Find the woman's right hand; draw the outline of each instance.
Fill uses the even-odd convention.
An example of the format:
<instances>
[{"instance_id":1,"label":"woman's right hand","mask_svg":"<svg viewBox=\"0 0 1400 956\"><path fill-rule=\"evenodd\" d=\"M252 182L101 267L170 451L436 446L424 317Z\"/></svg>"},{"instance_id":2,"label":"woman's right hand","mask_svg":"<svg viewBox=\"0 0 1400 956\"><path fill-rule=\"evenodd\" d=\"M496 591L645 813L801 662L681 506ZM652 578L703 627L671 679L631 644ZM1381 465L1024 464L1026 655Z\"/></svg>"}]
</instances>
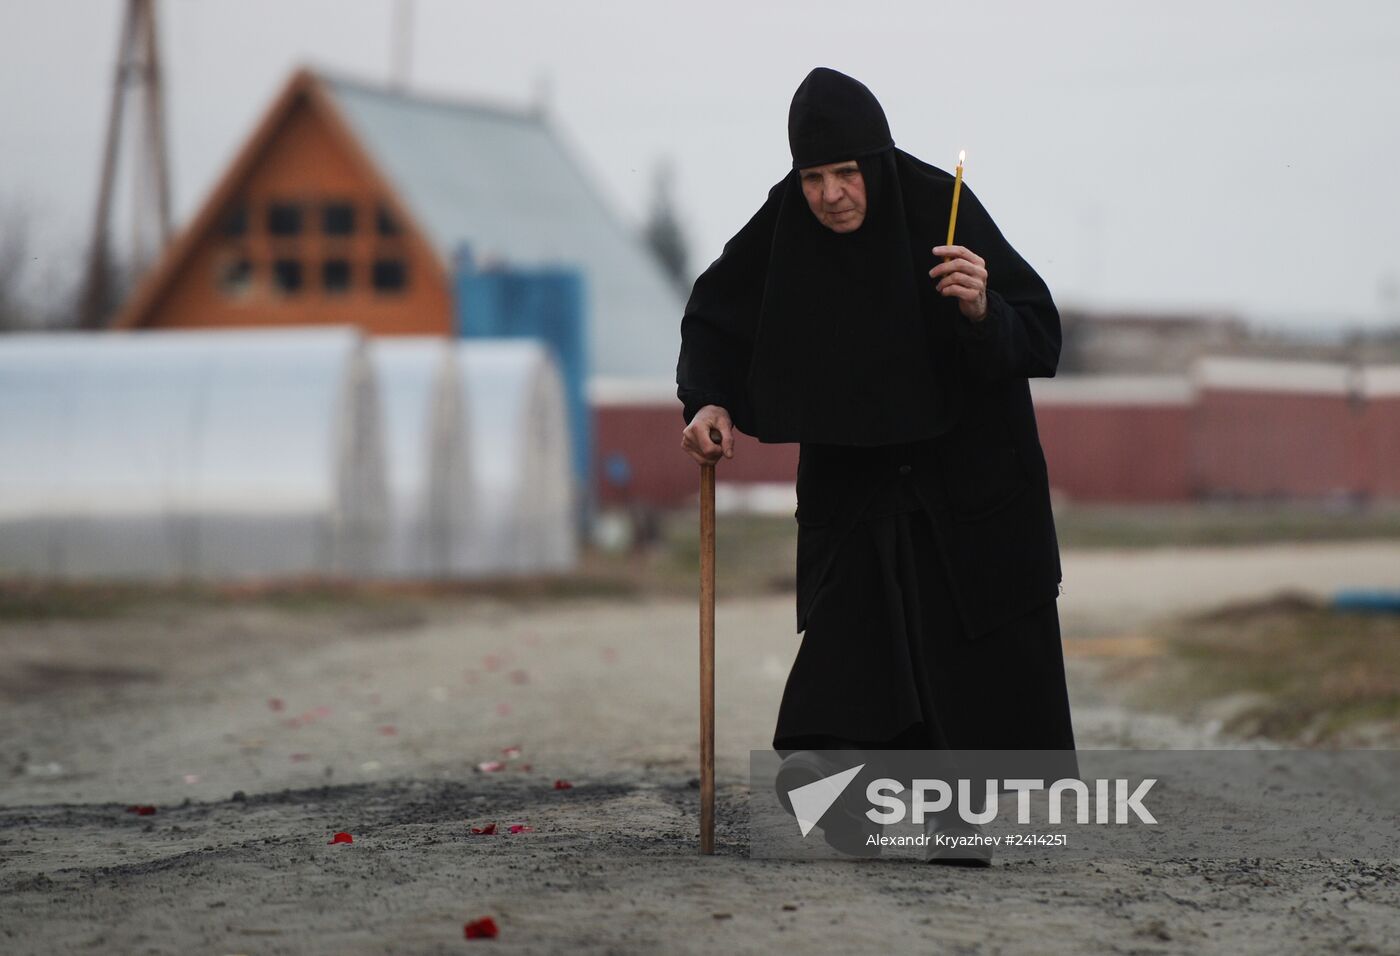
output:
<instances>
[{"instance_id":1,"label":"woman's right hand","mask_svg":"<svg viewBox=\"0 0 1400 956\"><path fill-rule=\"evenodd\" d=\"M727 409L717 405L705 405L698 411L683 431L682 447L691 458L700 464L714 464L721 456L733 459L733 428Z\"/></svg>"}]
</instances>

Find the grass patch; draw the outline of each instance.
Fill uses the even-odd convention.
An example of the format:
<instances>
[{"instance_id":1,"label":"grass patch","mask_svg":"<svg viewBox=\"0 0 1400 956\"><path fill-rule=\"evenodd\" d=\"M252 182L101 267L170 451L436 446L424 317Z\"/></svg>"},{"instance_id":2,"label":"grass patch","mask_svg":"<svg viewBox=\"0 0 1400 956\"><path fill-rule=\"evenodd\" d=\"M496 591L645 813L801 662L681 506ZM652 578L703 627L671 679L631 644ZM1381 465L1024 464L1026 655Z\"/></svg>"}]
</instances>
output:
<instances>
[{"instance_id":1,"label":"grass patch","mask_svg":"<svg viewBox=\"0 0 1400 956\"><path fill-rule=\"evenodd\" d=\"M1138 662L1118 667L1113 676L1134 680L1134 703L1198 716L1214 712L1222 721L1225 732L1244 737L1265 737L1303 746L1392 746L1400 742L1400 615L1340 612L1309 596L1282 594L1267 600L1233 605L1181 619L1158 629L1165 657L1146 669Z\"/></svg>"}]
</instances>

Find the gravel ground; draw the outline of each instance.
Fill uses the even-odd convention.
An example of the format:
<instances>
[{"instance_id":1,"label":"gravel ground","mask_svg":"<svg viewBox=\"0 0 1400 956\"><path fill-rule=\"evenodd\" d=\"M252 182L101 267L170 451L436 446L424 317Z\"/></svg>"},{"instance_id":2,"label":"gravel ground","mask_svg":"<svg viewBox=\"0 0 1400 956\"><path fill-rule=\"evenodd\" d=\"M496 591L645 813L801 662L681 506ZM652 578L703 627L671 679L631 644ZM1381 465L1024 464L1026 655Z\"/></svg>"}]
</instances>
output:
<instances>
[{"instance_id":1,"label":"gravel ground","mask_svg":"<svg viewBox=\"0 0 1400 956\"><path fill-rule=\"evenodd\" d=\"M721 602L718 610L717 855L697 855L696 610L690 601L574 599L526 604L444 598L297 609L260 602L208 605L153 602L107 618L5 622L0 632L0 951L7 953L439 953L480 945L521 952L756 952L787 944L817 952L887 949L979 953L1400 952L1400 865L1335 861L1181 860L1134 863L1002 859L990 870L946 869L894 860L815 864L746 858L747 751L767 745L787 669L797 646L790 594ZM1215 550L1067 553L1063 613L1076 731L1081 747L1231 747L1211 727L1126 710L1099 672L1155 616L1282 589L1396 584L1400 545L1353 544ZM489 914L501 930L491 943L463 940L463 923ZM354 834L350 845L328 843L338 830Z\"/></svg>"}]
</instances>

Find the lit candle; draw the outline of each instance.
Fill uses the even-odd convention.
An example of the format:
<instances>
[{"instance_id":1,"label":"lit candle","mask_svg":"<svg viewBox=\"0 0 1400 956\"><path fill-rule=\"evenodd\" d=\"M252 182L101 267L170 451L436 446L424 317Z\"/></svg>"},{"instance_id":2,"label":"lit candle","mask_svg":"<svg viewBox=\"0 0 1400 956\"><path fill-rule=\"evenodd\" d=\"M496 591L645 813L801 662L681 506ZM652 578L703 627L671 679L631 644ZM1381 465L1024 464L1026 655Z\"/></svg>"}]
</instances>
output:
<instances>
[{"instance_id":1,"label":"lit candle","mask_svg":"<svg viewBox=\"0 0 1400 956\"><path fill-rule=\"evenodd\" d=\"M952 203L948 228L946 245L953 245L963 172L963 166L965 159L965 150L960 150L956 172Z\"/></svg>"}]
</instances>

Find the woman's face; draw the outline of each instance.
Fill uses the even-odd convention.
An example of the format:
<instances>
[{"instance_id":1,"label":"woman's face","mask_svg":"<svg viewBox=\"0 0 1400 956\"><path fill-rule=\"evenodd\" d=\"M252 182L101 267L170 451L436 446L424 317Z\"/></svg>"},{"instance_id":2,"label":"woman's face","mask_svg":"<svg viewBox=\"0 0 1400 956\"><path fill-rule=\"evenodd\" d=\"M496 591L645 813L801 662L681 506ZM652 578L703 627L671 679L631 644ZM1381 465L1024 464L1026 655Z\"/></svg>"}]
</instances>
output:
<instances>
[{"instance_id":1,"label":"woman's face","mask_svg":"<svg viewBox=\"0 0 1400 956\"><path fill-rule=\"evenodd\" d=\"M859 228L864 220L867 204L865 185L858 163L853 160L804 168L799 173L804 195L814 215L822 225L838 233L849 233Z\"/></svg>"}]
</instances>

